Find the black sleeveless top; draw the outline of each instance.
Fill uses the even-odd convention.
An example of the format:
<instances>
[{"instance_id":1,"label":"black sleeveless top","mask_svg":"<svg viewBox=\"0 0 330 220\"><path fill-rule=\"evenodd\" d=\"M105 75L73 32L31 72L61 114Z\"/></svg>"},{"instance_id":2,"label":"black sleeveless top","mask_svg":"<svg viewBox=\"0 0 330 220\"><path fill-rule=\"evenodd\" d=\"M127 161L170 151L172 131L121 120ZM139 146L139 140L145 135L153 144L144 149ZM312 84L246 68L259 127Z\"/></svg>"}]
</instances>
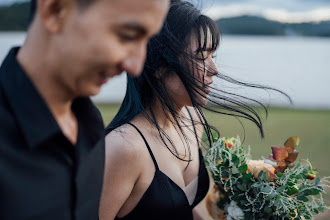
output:
<instances>
[{"instance_id":1,"label":"black sleeveless top","mask_svg":"<svg viewBox=\"0 0 330 220\"><path fill-rule=\"evenodd\" d=\"M199 148L199 157L198 186L196 195L193 203L190 206L184 191L179 186L160 170L153 154L146 140L140 130L135 125L128 123L134 127L139 133L143 139L147 147L156 169L153 180L135 208L127 215L121 218L116 217L117 220L121 219L125 220L136 219L141 219L145 220L152 219L165 219L174 220L172 219L188 220L193 219L192 209L206 196L209 188L209 177L204 162L201 150Z\"/></svg>"}]
</instances>

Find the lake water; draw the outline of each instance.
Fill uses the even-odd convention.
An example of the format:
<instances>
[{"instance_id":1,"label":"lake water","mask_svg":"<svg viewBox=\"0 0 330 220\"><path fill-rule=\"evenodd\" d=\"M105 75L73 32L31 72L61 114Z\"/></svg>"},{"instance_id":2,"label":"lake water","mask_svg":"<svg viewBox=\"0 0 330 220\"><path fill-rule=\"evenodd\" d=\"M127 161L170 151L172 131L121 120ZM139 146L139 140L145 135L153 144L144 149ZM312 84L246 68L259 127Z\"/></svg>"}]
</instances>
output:
<instances>
[{"instance_id":1,"label":"lake water","mask_svg":"<svg viewBox=\"0 0 330 220\"><path fill-rule=\"evenodd\" d=\"M283 37L247 36L232 36L224 35L219 49L217 52L216 62L221 73L231 76L244 81L266 85L279 89L290 95L294 102L293 106L284 98L274 93L269 94L265 92L249 90L240 91L243 93L277 106L288 106L300 108L315 108L330 109L330 38ZM125 74L116 77L103 87L100 94L92 98L96 102L119 102L123 99L125 91ZM15 45L21 45L24 40L25 33L4 32L0 33L0 61L2 61L11 47ZM222 81L217 81L218 86L222 85Z\"/></svg>"}]
</instances>

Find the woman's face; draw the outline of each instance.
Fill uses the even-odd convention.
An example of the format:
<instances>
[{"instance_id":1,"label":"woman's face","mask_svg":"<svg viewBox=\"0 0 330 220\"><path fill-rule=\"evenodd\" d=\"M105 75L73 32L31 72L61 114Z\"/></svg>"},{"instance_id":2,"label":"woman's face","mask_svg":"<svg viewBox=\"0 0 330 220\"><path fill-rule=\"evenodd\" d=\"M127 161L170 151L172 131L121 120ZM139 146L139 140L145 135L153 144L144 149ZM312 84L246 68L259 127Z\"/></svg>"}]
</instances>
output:
<instances>
[{"instance_id":1,"label":"woman's face","mask_svg":"<svg viewBox=\"0 0 330 220\"><path fill-rule=\"evenodd\" d=\"M205 51L200 51L199 49L200 47L196 36L194 35L191 36L191 41L188 49L188 53L192 53L194 58L190 65L190 69L191 75L195 80L201 89L196 88L200 94L198 98L198 102L201 106L207 104L207 98L210 91L210 86L213 82L212 77L219 72L212 58L214 51L211 50L212 42L212 35L208 29L207 38L207 46ZM169 75L166 79L166 88L171 96L179 107L188 106L192 106L192 103L190 97L181 80L177 74L174 73ZM204 40L204 35L202 31L201 41L203 44Z\"/></svg>"}]
</instances>

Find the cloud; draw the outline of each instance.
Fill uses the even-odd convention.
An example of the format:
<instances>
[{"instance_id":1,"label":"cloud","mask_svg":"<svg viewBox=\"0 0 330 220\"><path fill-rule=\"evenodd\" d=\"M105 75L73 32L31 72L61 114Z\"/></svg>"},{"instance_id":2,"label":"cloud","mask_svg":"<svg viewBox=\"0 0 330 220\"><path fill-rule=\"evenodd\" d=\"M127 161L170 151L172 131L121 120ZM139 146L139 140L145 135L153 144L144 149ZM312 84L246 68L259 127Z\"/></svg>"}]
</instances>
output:
<instances>
[{"instance_id":1,"label":"cloud","mask_svg":"<svg viewBox=\"0 0 330 220\"><path fill-rule=\"evenodd\" d=\"M329 5L324 7L319 6L315 7L316 3L312 4L312 6L308 6L311 2L306 1L306 4L301 4L301 2L306 0L301 0L298 6L296 0L287 1L289 0L276 0L277 4L275 4L275 1L255 0L232 0L236 3L220 4L216 4L213 2L214 5L211 7L204 7L203 12L214 19L244 15L260 16L272 20L283 22L293 23L310 22L318 22L328 20L330 20L330 3L326 2ZM323 2L323 0L318 0L319 3Z\"/></svg>"},{"instance_id":2,"label":"cloud","mask_svg":"<svg viewBox=\"0 0 330 220\"><path fill-rule=\"evenodd\" d=\"M281 22L295 23L310 22L315 22L326 21L330 20L330 7L326 8L318 8L313 10L300 12L288 12L287 10L269 9L265 10L262 16L270 20L273 20Z\"/></svg>"},{"instance_id":3,"label":"cloud","mask_svg":"<svg viewBox=\"0 0 330 220\"><path fill-rule=\"evenodd\" d=\"M21 2L25 2L29 0L0 0L0 5L10 5L14 3Z\"/></svg>"}]
</instances>

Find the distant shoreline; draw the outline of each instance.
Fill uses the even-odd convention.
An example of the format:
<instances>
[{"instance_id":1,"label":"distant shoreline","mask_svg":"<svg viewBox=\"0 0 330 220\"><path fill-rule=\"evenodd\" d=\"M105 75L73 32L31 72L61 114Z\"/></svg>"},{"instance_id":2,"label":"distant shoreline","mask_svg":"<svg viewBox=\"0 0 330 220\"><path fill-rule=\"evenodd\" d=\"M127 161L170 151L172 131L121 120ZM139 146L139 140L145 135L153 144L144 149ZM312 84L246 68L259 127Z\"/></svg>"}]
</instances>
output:
<instances>
[{"instance_id":1,"label":"distant shoreline","mask_svg":"<svg viewBox=\"0 0 330 220\"><path fill-rule=\"evenodd\" d=\"M243 15L234 17L221 18L216 21L220 28L222 34L226 35L231 34L229 35L259 36L289 36L330 37L330 21L300 23L283 23L257 16ZM21 2L6 6L0 6L0 31L5 31L16 32L25 31L27 27L27 22L29 14L29 2Z\"/></svg>"}]
</instances>

